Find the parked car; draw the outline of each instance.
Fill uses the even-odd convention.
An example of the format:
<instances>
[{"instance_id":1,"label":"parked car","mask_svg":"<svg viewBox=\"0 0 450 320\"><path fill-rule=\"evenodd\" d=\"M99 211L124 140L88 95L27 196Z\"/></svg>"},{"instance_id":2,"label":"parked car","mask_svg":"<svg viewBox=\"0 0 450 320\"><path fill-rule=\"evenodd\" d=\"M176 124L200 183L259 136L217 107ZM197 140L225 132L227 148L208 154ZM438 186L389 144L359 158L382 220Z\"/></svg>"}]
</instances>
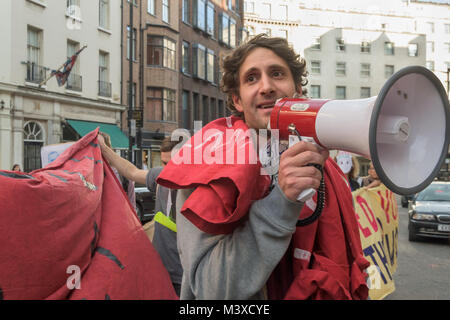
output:
<instances>
[{"instance_id":1,"label":"parked car","mask_svg":"<svg viewBox=\"0 0 450 320\"><path fill-rule=\"evenodd\" d=\"M136 209L138 217L142 223L152 220L155 214L154 210L155 208L155 200L156 196L155 193L151 192L144 186L139 186L135 186L136 204Z\"/></svg>"},{"instance_id":2,"label":"parked car","mask_svg":"<svg viewBox=\"0 0 450 320\"><path fill-rule=\"evenodd\" d=\"M409 194L411 195L405 195L401 196L401 204L403 208L407 208L408 206L408 202L414 198L414 194Z\"/></svg>"},{"instance_id":3,"label":"parked car","mask_svg":"<svg viewBox=\"0 0 450 320\"><path fill-rule=\"evenodd\" d=\"M450 182L438 181L434 181L426 188L415 196L409 204L408 210L409 214L409 225L408 223L409 237L409 241L417 241L421 237L444 238L450 238Z\"/></svg>"}]
</instances>

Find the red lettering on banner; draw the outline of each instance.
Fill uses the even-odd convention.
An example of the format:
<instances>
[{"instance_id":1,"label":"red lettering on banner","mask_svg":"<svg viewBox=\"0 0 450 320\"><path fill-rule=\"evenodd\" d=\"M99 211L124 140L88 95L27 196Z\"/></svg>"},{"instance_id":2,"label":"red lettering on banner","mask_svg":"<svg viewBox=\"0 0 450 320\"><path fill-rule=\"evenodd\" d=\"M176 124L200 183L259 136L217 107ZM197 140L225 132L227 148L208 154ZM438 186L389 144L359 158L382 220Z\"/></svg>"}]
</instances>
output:
<instances>
[{"instance_id":1,"label":"red lettering on banner","mask_svg":"<svg viewBox=\"0 0 450 320\"><path fill-rule=\"evenodd\" d=\"M367 228L363 228L359 221L360 219L359 215L356 211L355 214L356 212L357 223L359 228L363 234L365 238L369 237L371 235L371 231L366 227Z\"/></svg>"},{"instance_id":2,"label":"red lettering on banner","mask_svg":"<svg viewBox=\"0 0 450 320\"><path fill-rule=\"evenodd\" d=\"M381 202L381 207L385 214L388 225L390 223L389 212L390 205L391 203L389 195L389 190L385 190L386 192L386 200L383 196L381 192L382 191L377 191L378 195L380 196Z\"/></svg>"},{"instance_id":3,"label":"red lettering on banner","mask_svg":"<svg viewBox=\"0 0 450 320\"><path fill-rule=\"evenodd\" d=\"M375 233L376 232L378 231L378 226L376 221L375 216L371 209L364 198L360 196L357 196L356 199L357 203L359 204L367 218L372 227ZM371 219L369 216L368 211L370 213Z\"/></svg>"}]
</instances>

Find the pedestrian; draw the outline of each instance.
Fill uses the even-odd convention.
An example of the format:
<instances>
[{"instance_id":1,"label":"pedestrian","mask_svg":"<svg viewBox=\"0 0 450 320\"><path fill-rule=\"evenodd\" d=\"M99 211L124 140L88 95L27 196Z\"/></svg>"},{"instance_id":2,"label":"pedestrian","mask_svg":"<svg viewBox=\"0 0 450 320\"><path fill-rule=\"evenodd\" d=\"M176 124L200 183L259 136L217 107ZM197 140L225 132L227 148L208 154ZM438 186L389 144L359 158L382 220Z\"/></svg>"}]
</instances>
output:
<instances>
[{"instance_id":1,"label":"pedestrian","mask_svg":"<svg viewBox=\"0 0 450 320\"><path fill-rule=\"evenodd\" d=\"M134 209L136 212L136 208L135 187L135 182L123 176L117 169L109 160L107 157L107 160L109 163L113 172L120 183ZM102 132L99 132L99 135L103 137L104 144L111 150L112 150L111 140L110 136L106 133Z\"/></svg>"},{"instance_id":2,"label":"pedestrian","mask_svg":"<svg viewBox=\"0 0 450 320\"><path fill-rule=\"evenodd\" d=\"M329 157L329 152L303 140L281 153L278 172L272 175L261 174L261 163L220 163L220 148L240 148L241 144L232 144L235 139L225 140L216 138L230 131L235 132L237 138L239 130L263 134L268 125L271 112L277 99L301 94L307 82L306 62L295 53L285 39L259 35L234 50L223 62L222 90L228 95L228 105L234 116L214 120L195 134L164 169L156 181L162 185L180 188L177 197L177 213L178 247L184 272L180 299L251 299L278 298L306 298L307 290L298 289L307 283L310 298L324 296L323 292L336 299L347 297L338 282L342 282L352 297L367 297L367 288L362 269L367 267L368 263L363 257L350 191L336 165ZM309 230L326 229L320 235L308 233L297 226L299 218L311 203L297 201L298 194L309 188L318 189L322 181L322 168L325 175L324 183L327 187L327 198L322 216ZM209 158L201 163L180 160L189 159L189 151L197 155L200 149L219 160L215 162ZM351 226L351 233L337 232L327 232L327 228L342 226L343 221L339 220L343 214L347 218L343 227ZM306 241L312 245L316 240L319 251L313 252L296 248L299 242ZM299 270L310 266L320 271L305 274L301 281L296 281ZM324 226L319 224L322 219L334 218L338 221ZM320 268L333 262L333 266L340 274ZM339 279L343 273L342 279L330 282L318 278L324 276ZM322 261L326 264L317 264L318 259L322 259L320 250L329 253ZM350 283L361 290L360 295L348 287ZM211 152L212 147L207 141L214 141L216 153ZM311 264L305 262L306 267L298 265L311 258ZM344 242L347 235L354 243ZM323 245L321 241L325 237L328 245ZM337 243L341 244L338 250L334 250ZM340 265L340 261L345 261L346 267Z\"/></svg>"},{"instance_id":3,"label":"pedestrian","mask_svg":"<svg viewBox=\"0 0 450 320\"><path fill-rule=\"evenodd\" d=\"M162 141L160 148L162 166L151 168L148 170L139 169L130 162L118 155L105 144L103 140L99 137L99 141L103 155L108 161L112 165L117 168L119 174L132 181L141 184L145 184L150 191L156 193L154 225L154 233L152 239L153 246L159 254L163 263L169 274L176 293L179 297L183 271L180 260L177 247L176 217L175 202L177 191L156 184L156 179L166 164L170 161L172 149L180 142L171 140L170 135Z\"/></svg>"},{"instance_id":4,"label":"pedestrian","mask_svg":"<svg viewBox=\"0 0 450 320\"><path fill-rule=\"evenodd\" d=\"M360 188L361 187L358 181L357 181L359 173L359 165L356 157L347 152L339 151L334 160L339 166L342 171L346 176L349 182L349 186L352 192Z\"/></svg>"},{"instance_id":5,"label":"pedestrian","mask_svg":"<svg viewBox=\"0 0 450 320\"><path fill-rule=\"evenodd\" d=\"M14 164L11 170L12 171L21 171L20 165L18 164Z\"/></svg>"},{"instance_id":6,"label":"pedestrian","mask_svg":"<svg viewBox=\"0 0 450 320\"><path fill-rule=\"evenodd\" d=\"M381 181L378 176L373 165L372 161L371 160L369 167L367 176L361 177L358 179L360 183L361 187L363 187L365 190L379 186L381 183Z\"/></svg>"}]
</instances>

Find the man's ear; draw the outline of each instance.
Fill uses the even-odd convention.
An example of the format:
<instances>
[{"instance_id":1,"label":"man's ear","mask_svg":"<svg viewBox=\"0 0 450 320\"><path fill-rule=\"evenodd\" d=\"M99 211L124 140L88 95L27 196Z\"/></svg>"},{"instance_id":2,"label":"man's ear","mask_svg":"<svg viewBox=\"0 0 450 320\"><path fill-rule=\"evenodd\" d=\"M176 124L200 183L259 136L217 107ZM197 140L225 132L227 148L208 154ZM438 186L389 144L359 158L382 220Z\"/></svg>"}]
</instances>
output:
<instances>
[{"instance_id":1,"label":"man's ear","mask_svg":"<svg viewBox=\"0 0 450 320\"><path fill-rule=\"evenodd\" d=\"M301 96L303 95L302 90L302 85L300 84L299 83L296 87L296 92Z\"/></svg>"},{"instance_id":2,"label":"man's ear","mask_svg":"<svg viewBox=\"0 0 450 320\"><path fill-rule=\"evenodd\" d=\"M234 94L232 94L232 100L235 107L237 111L242 112L243 112L243 108L241 104L241 100L240 97Z\"/></svg>"}]
</instances>

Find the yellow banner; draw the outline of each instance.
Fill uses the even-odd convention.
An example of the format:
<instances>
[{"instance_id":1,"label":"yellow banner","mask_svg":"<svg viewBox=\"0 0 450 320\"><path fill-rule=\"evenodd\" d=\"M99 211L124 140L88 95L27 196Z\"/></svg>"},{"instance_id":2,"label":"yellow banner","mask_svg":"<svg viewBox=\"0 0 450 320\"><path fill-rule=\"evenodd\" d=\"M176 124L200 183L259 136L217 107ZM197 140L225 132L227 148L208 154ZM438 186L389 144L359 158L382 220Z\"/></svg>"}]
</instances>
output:
<instances>
[{"instance_id":1,"label":"yellow banner","mask_svg":"<svg viewBox=\"0 0 450 320\"><path fill-rule=\"evenodd\" d=\"M369 282L369 297L373 300L379 300L384 298L395 290L395 286L393 276L397 268L398 250L398 209L395 194L382 184L378 187L366 190L361 188L352 193L364 256L371 264L367 271L370 277Z\"/></svg>"}]
</instances>

